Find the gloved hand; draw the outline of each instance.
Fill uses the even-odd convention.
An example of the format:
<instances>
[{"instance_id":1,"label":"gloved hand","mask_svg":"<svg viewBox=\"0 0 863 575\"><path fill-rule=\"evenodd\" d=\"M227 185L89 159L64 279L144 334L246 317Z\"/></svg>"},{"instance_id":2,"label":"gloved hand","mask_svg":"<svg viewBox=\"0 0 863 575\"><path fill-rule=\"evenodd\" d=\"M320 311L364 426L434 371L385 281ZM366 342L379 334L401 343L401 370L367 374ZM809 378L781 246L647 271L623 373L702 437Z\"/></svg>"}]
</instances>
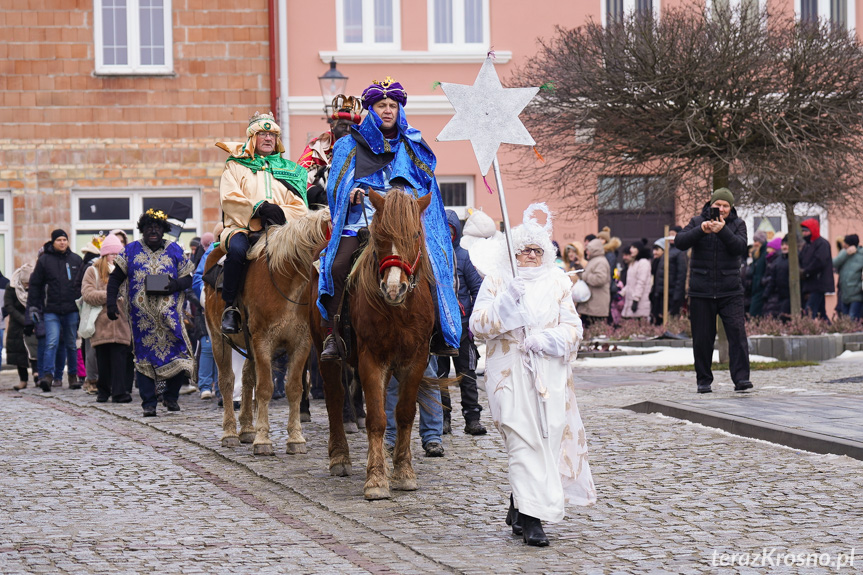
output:
<instances>
[{"instance_id":1,"label":"gloved hand","mask_svg":"<svg viewBox=\"0 0 863 575\"><path fill-rule=\"evenodd\" d=\"M168 281L167 288L170 293L175 293L180 291L178 280L172 277Z\"/></svg>"},{"instance_id":2,"label":"gloved hand","mask_svg":"<svg viewBox=\"0 0 863 575\"><path fill-rule=\"evenodd\" d=\"M256 211L254 215L261 219L262 225L266 226L271 225L282 225L286 223L286 218L283 210L277 205L267 202L263 202Z\"/></svg>"},{"instance_id":3,"label":"gloved hand","mask_svg":"<svg viewBox=\"0 0 863 575\"><path fill-rule=\"evenodd\" d=\"M23 334L28 337L33 335L35 330L35 326L31 323L27 324L25 324L23 328Z\"/></svg>"},{"instance_id":4,"label":"gloved hand","mask_svg":"<svg viewBox=\"0 0 863 575\"><path fill-rule=\"evenodd\" d=\"M524 340L523 345L524 350L528 352L533 352L537 354L542 355L543 351L542 345L543 339L540 335L536 334L526 336Z\"/></svg>"},{"instance_id":5,"label":"gloved hand","mask_svg":"<svg viewBox=\"0 0 863 575\"><path fill-rule=\"evenodd\" d=\"M109 320L114 321L118 319L118 308L116 303L112 304L108 304L106 312L107 312L107 316Z\"/></svg>"},{"instance_id":6,"label":"gloved hand","mask_svg":"<svg viewBox=\"0 0 863 575\"><path fill-rule=\"evenodd\" d=\"M33 324L41 323L42 319L42 313L41 309L34 307L29 307L29 315Z\"/></svg>"},{"instance_id":7,"label":"gloved hand","mask_svg":"<svg viewBox=\"0 0 863 575\"><path fill-rule=\"evenodd\" d=\"M633 313L637 312L639 302L637 301L633 301L631 306L631 310Z\"/></svg>"},{"instance_id":8,"label":"gloved hand","mask_svg":"<svg viewBox=\"0 0 863 575\"><path fill-rule=\"evenodd\" d=\"M518 276L514 277L507 287L507 292L515 301L519 301L522 296L524 295L526 287L525 281L523 277Z\"/></svg>"}]
</instances>

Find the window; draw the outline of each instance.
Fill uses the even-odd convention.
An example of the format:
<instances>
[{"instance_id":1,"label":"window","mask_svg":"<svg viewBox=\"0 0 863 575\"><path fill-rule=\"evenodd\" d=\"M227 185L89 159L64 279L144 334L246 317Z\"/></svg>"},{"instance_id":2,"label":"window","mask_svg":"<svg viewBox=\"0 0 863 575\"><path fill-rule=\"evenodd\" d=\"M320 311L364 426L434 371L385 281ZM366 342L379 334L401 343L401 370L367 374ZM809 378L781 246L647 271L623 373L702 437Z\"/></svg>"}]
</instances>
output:
<instances>
[{"instance_id":1,"label":"window","mask_svg":"<svg viewBox=\"0 0 863 575\"><path fill-rule=\"evenodd\" d=\"M428 0L429 48L433 50L463 50L467 48L478 48L482 50L487 50L489 42L489 5L488 0Z\"/></svg>"},{"instance_id":2,"label":"window","mask_svg":"<svg viewBox=\"0 0 863 575\"><path fill-rule=\"evenodd\" d=\"M610 22L623 22L624 18L632 14L651 16L655 14L658 15L660 7L660 0L603 0L604 8L602 14L603 24L606 25Z\"/></svg>"},{"instance_id":3,"label":"window","mask_svg":"<svg viewBox=\"0 0 863 575\"><path fill-rule=\"evenodd\" d=\"M815 22L822 20L829 21L837 26L849 29L855 28L856 14L856 3L848 0L795 0L795 12L800 21Z\"/></svg>"},{"instance_id":4,"label":"window","mask_svg":"<svg viewBox=\"0 0 863 575\"><path fill-rule=\"evenodd\" d=\"M338 50L361 49L398 49L400 45L400 0L336 0L337 12Z\"/></svg>"},{"instance_id":5,"label":"window","mask_svg":"<svg viewBox=\"0 0 863 575\"><path fill-rule=\"evenodd\" d=\"M164 74L173 72L172 47L171 0L94 0L95 60L96 74Z\"/></svg>"},{"instance_id":6,"label":"window","mask_svg":"<svg viewBox=\"0 0 863 575\"><path fill-rule=\"evenodd\" d=\"M707 9L718 10L730 10L736 13L744 6L751 19L758 18L759 10L766 9L766 0L712 0Z\"/></svg>"},{"instance_id":7,"label":"window","mask_svg":"<svg viewBox=\"0 0 863 575\"><path fill-rule=\"evenodd\" d=\"M653 198L657 194L665 193L667 186L665 178L653 176L604 176L599 178L597 189L597 203L599 211L612 211L665 210L673 208L673 200L662 199L658 202Z\"/></svg>"},{"instance_id":8,"label":"window","mask_svg":"<svg viewBox=\"0 0 863 575\"><path fill-rule=\"evenodd\" d=\"M14 271L14 261L12 255L12 249L14 242L12 231L13 230L12 213L12 204L11 191L0 192L0 272L9 279Z\"/></svg>"},{"instance_id":9,"label":"window","mask_svg":"<svg viewBox=\"0 0 863 575\"><path fill-rule=\"evenodd\" d=\"M113 229L122 229L126 231L130 239L138 237L139 233L136 228L138 219L143 212L151 208L164 211L168 216L173 229L165 236L175 240L179 235L179 242L186 248L192 238L200 235L200 191L187 189L181 190L99 190L75 190L72 194L73 248L77 251L92 239L93 235L102 232L106 233Z\"/></svg>"},{"instance_id":10,"label":"window","mask_svg":"<svg viewBox=\"0 0 863 575\"><path fill-rule=\"evenodd\" d=\"M444 205L446 209L451 209L457 213L460 219L464 220L467 216L467 208L474 204L474 193L473 178L466 176L439 176L437 179Z\"/></svg>"}]
</instances>

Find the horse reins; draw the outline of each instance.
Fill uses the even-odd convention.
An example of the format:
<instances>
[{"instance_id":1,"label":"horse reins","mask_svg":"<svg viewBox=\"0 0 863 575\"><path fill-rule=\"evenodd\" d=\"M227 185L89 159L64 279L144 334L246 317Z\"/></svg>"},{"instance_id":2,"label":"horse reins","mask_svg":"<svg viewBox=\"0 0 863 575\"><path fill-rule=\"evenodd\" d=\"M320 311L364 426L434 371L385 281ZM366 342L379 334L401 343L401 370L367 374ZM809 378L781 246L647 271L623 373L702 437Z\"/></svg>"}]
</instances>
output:
<instances>
[{"instance_id":1,"label":"horse reins","mask_svg":"<svg viewBox=\"0 0 863 575\"><path fill-rule=\"evenodd\" d=\"M390 255L383 258L379 265L379 275L383 275L384 270L393 267L398 267L404 271L409 276L408 280L409 284L409 290L412 290L416 285L416 280L414 275L420 261L422 253L419 243L417 245L417 255L412 265L407 262L400 255Z\"/></svg>"}]
</instances>

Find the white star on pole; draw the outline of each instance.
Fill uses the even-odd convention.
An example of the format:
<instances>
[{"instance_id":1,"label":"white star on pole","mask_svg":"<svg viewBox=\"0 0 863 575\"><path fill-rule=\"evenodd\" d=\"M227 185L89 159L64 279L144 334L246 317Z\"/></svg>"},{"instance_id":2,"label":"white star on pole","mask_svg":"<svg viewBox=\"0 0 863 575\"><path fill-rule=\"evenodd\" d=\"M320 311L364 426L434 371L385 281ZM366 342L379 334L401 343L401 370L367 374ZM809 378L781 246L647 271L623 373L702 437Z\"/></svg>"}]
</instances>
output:
<instances>
[{"instance_id":1,"label":"white star on pole","mask_svg":"<svg viewBox=\"0 0 863 575\"><path fill-rule=\"evenodd\" d=\"M486 175L495 157L501 143L521 145L534 145L535 141L520 120L518 116L539 90L539 87L516 88L504 88L501 84L491 59L487 57L473 85L466 85L442 82L441 87L454 108L456 113L437 137L437 141L447 141L470 140L482 174Z\"/></svg>"}]
</instances>

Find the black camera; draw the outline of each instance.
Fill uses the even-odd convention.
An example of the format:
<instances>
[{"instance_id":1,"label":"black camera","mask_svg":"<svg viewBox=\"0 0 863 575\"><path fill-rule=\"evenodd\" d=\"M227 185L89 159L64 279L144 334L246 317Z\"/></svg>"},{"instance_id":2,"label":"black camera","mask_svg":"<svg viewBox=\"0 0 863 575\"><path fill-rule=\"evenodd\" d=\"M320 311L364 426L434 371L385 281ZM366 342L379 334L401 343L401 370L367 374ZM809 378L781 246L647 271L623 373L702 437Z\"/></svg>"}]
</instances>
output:
<instances>
[{"instance_id":1,"label":"black camera","mask_svg":"<svg viewBox=\"0 0 863 575\"><path fill-rule=\"evenodd\" d=\"M711 207L710 210L710 219L714 221L716 221L720 220L720 209L717 207Z\"/></svg>"}]
</instances>

